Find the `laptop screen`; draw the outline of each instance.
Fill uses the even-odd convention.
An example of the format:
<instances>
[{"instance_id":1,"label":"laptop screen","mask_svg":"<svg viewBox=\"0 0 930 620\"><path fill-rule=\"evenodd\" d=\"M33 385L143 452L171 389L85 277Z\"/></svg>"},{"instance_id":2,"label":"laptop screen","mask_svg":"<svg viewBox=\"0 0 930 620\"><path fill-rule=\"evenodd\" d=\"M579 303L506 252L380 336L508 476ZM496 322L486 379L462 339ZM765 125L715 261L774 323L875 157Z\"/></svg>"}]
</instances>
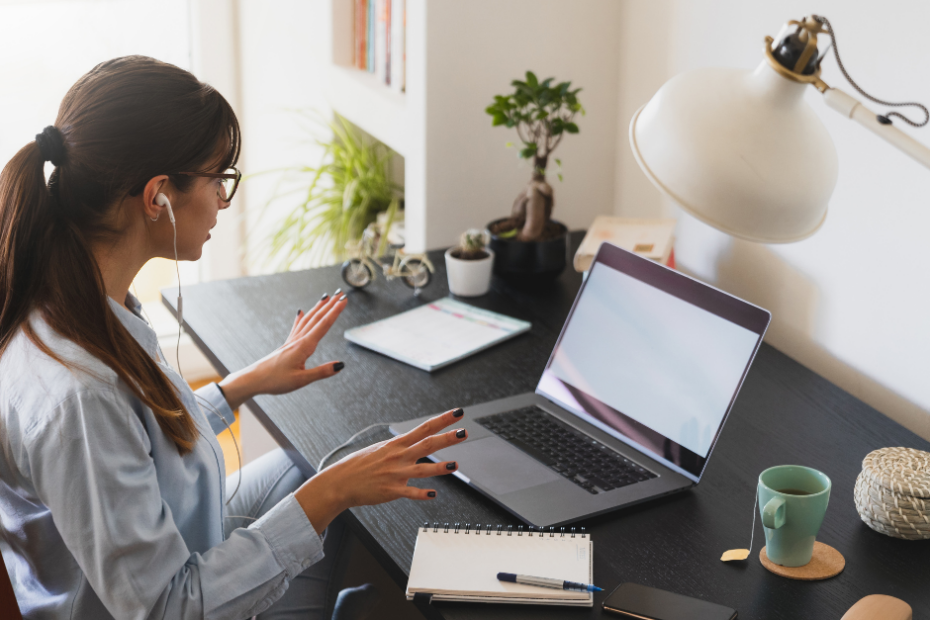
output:
<instances>
[{"instance_id":1,"label":"laptop screen","mask_svg":"<svg viewBox=\"0 0 930 620\"><path fill-rule=\"evenodd\" d=\"M602 247L574 303L536 391L617 438L644 451L697 483L769 323L770 313L673 270L606 243Z\"/></svg>"}]
</instances>

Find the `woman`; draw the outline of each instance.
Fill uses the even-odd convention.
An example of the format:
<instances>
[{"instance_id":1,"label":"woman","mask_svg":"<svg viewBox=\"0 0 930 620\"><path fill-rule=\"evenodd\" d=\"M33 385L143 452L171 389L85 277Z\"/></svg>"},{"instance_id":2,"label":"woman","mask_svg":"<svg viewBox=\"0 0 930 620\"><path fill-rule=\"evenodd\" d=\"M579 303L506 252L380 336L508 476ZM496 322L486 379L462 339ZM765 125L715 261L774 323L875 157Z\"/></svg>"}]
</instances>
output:
<instances>
[{"instance_id":1,"label":"woman","mask_svg":"<svg viewBox=\"0 0 930 620\"><path fill-rule=\"evenodd\" d=\"M340 528L333 518L349 507L403 499L428 500L436 491L407 486L409 479L449 473L455 464L416 464L418 458L465 439L465 431L436 434L463 414L460 409L441 415L412 432L359 451L305 481L279 449L243 469L241 488L228 507L222 454L215 438L240 404L259 393L283 394L338 373L343 364L330 362L305 370L305 362L347 304L346 296L325 296L309 312L299 312L285 344L262 360L194 394L166 362L129 289L139 269L153 257L197 260L220 211L227 207L235 189L240 140L237 118L221 95L186 71L148 57L130 56L102 63L80 79L64 97L55 123L17 153L0 174L0 517L16 594L26 618L245 618L261 613L268 618L323 618ZM46 160L55 167L46 185L43 171Z\"/></svg>"}]
</instances>

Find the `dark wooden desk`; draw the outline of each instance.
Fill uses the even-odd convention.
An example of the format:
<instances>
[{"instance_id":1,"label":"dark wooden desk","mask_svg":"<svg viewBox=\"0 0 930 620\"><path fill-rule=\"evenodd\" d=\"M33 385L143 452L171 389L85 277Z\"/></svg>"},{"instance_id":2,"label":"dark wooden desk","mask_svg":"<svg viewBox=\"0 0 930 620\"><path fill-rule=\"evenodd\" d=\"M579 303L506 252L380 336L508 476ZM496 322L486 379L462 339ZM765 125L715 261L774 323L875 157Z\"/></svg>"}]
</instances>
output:
<instances>
[{"instance_id":1,"label":"dark wooden desk","mask_svg":"<svg viewBox=\"0 0 930 620\"><path fill-rule=\"evenodd\" d=\"M586 521L594 542L595 583L609 590L628 580L735 607L742 619L837 620L861 597L878 592L907 600L919 618L930 612L930 542L906 542L875 533L859 521L852 494L863 456L877 448L901 445L930 451L930 444L768 345L762 345L698 489ZM380 279L364 290L351 292L349 306L314 356L314 361L343 360L347 367L338 376L286 396L256 398L250 408L308 476L323 455L357 431L377 421L397 421L533 390L582 279L569 270L545 293L525 293L496 281L491 293L470 303L534 322L531 332L431 374L348 343L341 336L345 329L391 315L449 294L441 252L431 253L437 269L434 281L418 300L404 284ZM245 366L284 342L298 308L308 308L323 294L344 286L337 266L319 269L203 284L185 288L185 328L222 375ZM844 573L828 581L812 583L790 581L768 573L756 559L764 538L758 523L754 551L748 562L724 564L718 560L724 550L748 545L756 478L765 467L790 463L807 465L825 471L833 480L832 500L818 539L839 549L848 560ZM398 501L385 505L352 509L347 520L367 547L401 585L406 585L418 524L426 522L514 523L511 516L450 476L430 483L439 493L433 502ZM429 607L429 615L451 619L590 618L607 616L600 608L606 592L596 596L593 610L517 606L438 603ZM385 428L360 439L355 448L390 436Z\"/></svg>"}]
</instances>

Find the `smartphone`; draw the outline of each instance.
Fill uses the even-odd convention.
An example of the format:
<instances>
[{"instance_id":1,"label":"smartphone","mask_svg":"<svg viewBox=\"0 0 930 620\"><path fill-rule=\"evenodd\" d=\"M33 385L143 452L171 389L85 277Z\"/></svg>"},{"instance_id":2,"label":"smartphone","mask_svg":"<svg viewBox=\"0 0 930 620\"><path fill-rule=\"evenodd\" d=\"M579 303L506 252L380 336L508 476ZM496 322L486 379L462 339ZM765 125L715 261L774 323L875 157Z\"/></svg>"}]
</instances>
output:
<instances>
[{"instance_id":1,"label":"smartphone","mask_svg":"<svg viewBox=\"0 0 930 620\"><path fill-rule=\"evenodd\" d=\"M632 583L623 583L610 593L602 605L605 610L625 617L641 620L736 620L738 611L717 604L655 588Z\"/></svg>"}]
</instances>

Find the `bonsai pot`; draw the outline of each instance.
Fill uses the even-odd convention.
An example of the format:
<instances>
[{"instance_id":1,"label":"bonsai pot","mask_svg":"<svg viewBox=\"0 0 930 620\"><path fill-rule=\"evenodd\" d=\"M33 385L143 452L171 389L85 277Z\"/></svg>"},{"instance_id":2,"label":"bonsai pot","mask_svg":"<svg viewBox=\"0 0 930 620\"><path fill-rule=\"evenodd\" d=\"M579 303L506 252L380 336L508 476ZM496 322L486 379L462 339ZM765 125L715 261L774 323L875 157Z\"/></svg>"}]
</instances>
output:
<instances>
[{"instance_id":1,"label":"bonsai pot","mask_svg":"<svg viewBox=\"0 0 930 620\"><path fill-rule=\"evenodd\" d=\"M445 252L445 258L450 292L457 296L466 297L472 297L486 294L489 289L495 256L493 251L487 249L483 251L488 255L483 258L469 260L458 258L452 255L459 248L451 248Z\"/></svg>"},{"instance_id":2,"label":"bonsai pot","mask_svg":"<svg viewBox=\"0 0 930 620\"><path fill-rule=\"evenodd\" d=\"M551 221L562 231L557 237L535 242L525 242L510 238L503 238L491 231L490 247L496 257L494 264L494 273L508 282L517 285L536 285L549 283L561 274L566 266L569 248L567 227L559 222ZM509 219L502 218L490 223L487 228L493 232L495 224Z\"/></svg>"}]
</instances>

